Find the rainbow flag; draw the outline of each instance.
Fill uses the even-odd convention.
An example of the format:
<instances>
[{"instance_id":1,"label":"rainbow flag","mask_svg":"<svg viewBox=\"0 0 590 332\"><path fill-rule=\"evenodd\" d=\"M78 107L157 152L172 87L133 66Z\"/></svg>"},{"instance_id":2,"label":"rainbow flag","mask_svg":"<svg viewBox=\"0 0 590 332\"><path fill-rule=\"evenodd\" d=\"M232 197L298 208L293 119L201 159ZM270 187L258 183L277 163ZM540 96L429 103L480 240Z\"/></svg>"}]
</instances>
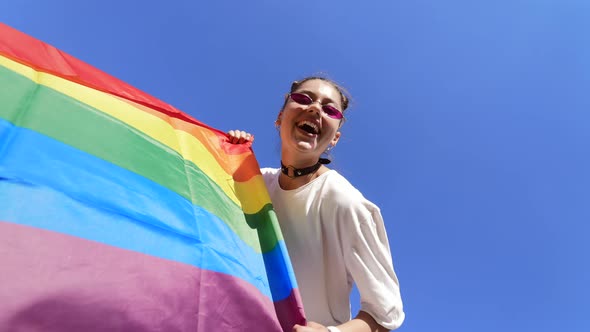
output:
<instances>
[{"instance_id":1,"label":"rainbow flag","mask_svg":"<svg viewBox=\"0 0 590 332\"><path fill-rule=\"evenodd\" d=\"M302 306L287 252L257 163L249 145L229 144L224 133L207 126L171 106L44 43L0 23L0 331L290 331L293 324L304 322Z\"/></svg>"}]
</instances>

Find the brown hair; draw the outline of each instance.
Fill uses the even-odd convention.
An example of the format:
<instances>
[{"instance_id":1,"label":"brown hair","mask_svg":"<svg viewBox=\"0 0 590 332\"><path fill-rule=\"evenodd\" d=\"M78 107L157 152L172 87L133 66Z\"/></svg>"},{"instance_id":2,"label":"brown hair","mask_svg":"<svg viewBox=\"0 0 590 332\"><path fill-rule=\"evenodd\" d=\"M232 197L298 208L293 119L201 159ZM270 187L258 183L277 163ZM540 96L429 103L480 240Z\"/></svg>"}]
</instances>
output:
<instances>
[{"instance_id":1,"label":"brown hair","mask_svg":"<svg viewBox=\"0 0 590 332\"><path fill-rule=\"evenodd\" d=\"M349 101L348 92L344 88L334 81L328 78L321 76L308 76L299 81L295 81L291 84L290 93L294 92L304 83L308 81L315 80L320 80L328 83L334 87L338 92L341 98L342 110L343 114L346 109L347 109L349 105ZM288 95L284 103L282 108L284 108L288 100Z\"/></svg>"}]
</instances>

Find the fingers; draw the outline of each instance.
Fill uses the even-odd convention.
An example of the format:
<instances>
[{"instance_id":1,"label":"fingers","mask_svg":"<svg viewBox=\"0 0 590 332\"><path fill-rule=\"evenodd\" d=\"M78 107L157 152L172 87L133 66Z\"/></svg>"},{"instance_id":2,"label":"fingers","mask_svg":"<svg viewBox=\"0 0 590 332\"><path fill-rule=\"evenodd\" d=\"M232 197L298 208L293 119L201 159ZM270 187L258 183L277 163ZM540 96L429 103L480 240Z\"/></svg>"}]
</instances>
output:
<instances>
[{"instance_id":1,"label":"fingers","mask_svg":"<svg viewBox=\"0 0 590 332\"><path fill-rule=\"evenodd\" d=\"M231 130L229 131L228 132L228 138L230 143L235 144L242 144L248 142L253 142L255 137L251 134L244 131L238 130Z\"/></svg>"}]
</instances>

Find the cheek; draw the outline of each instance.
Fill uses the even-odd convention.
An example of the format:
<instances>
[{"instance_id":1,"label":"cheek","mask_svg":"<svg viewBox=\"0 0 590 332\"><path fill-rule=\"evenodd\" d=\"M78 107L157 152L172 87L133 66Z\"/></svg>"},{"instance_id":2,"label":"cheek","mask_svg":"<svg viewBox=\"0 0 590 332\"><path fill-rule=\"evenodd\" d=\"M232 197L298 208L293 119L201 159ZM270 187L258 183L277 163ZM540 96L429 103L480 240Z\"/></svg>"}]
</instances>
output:
<instances>
[{"instance_id":1,"label":"cheek","mask_svg":"<svg viewBox=\"0 0 590 332\"><path fill-rule=\"evenodd\" d=\"M336 119L328 119L326 123L331 131L337 132L339 130L341 123L341 121Z\"/></svg>"},{"instance_id":2,"label":"cheek","mask_svg":"<svg viewBox=\"0 0 590 332\"><path fill-rule=\"evenodd\" d=\"M292 107L285 107L282 112L281 119L282 122L285 122L293 120L296 115L299 114L300 110L297 109Z\"/></svg>"}]
</instances>

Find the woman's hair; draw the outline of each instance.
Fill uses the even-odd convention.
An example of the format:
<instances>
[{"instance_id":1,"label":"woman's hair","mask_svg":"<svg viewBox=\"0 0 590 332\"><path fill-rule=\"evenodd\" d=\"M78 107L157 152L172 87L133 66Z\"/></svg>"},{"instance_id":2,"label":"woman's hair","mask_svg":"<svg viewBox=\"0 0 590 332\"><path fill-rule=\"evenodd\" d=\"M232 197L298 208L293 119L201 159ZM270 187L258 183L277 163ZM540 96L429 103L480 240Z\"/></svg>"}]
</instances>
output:
<instances>
[{"instance_id":1,"label":"woman's hair","mask_svg":"<svg viewBox=\"0 0 590 332\"><path fill-rule=\"evenodd\" d=\"M334 81L328 78L320 76L309 76L298 81L294 81L291 85L290 92L291 93L295 92L302 84L308 81L315 80L320 80L328 83L334 87L339 94L341 99L342 110L343 114L346 109L347 109L349 105L349 101L348 92L344 88ZM284 108L289 98L286 98L282 108Z\"/></svg>"}]
</instances>

